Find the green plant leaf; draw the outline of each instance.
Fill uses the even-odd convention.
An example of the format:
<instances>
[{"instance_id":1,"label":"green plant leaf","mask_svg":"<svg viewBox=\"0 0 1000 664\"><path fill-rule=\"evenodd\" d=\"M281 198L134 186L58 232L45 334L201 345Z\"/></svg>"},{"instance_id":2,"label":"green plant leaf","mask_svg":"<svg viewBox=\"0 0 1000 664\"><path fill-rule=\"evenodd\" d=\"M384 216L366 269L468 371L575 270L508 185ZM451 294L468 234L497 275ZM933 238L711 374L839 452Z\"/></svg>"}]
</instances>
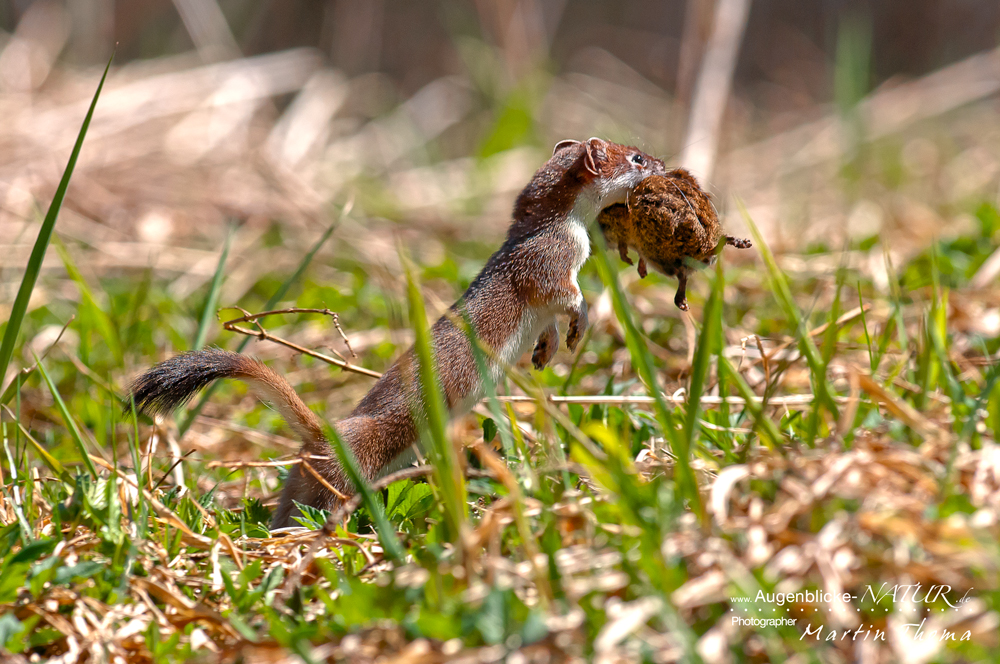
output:
<instances>
[{"instance_id":1,"label":"green plant leaf","mask_svg":"<svg viewBox=\"0 0 1000 664\"><path fill-rule=\"evenodd\" d=\"M700 428L700 399L708 378L713 348L716 341L723 338L722 321L722 303L724 284L721 261L717 261L711 293L704 310L702 326L694 356L687 398L687 414L684 433L688 450L693 450L696 445ZM723 243L716 250L721 251Z\"/></svg>"},{"instance_id":2,"label":"green plant leaf","mask_svg":"<svg viewBox=\"0 0 1000 664\"><path fill-rule=\"evenodd\" d=\"M295 500L295 504L301 515L301 516L292 517L301 525L312 530L321 530L331 515L328 511L299 503Z\"/></svg>"},{"instance_id":3,"label":"green plant leaf","mask_svg":"<svg viewBox=\"0 0 1000 664\"><path fill-rule=\"evenodd\" d=\"M62 463L46 450L29 432L19 421L17 425L21 432L29 442L34 447L36 452L42 459L45 464L61 479L68 482L71 478Z\"/></svg>"},{"instance_id":4,"label":"green plant leaf","mask_svg":"<svg viewBox=\"0 0 1000 664\"><path fill-rule=\"evenodd\" d=\"M495 438L498 431L496 423L492 418L486 418L483 422L483 438L485 442L492 442Z\"/></svg>"},{"instance_id":5,"label":"green plant leaf","mask_svg":"<svg viewBox=\"0 0 1000 664\"><path fill-rule=\"evenodd\" d=\"M411 519L427 510L433 501L433 493L430 487L423 483L418 484L408 480L394 483L388 488L388 496L386 514L391 518L402 520Z\"/></svg>"}]
</instances>

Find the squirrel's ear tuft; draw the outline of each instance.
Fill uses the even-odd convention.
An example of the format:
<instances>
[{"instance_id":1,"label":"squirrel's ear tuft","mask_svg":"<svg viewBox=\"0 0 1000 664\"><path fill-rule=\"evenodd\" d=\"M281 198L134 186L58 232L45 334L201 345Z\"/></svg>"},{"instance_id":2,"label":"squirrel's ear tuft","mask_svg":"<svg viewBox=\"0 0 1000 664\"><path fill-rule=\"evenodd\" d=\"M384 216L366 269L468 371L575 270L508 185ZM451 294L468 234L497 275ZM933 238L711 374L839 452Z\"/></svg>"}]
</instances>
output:
<instances>
[{"instance_id":1,"label":"squirrel's ear tuft","mask_svg":"<svg viewBox=\"0 0 1000 664\"><path fill-rule=\"evenodd\" d=\"M558 142L554 147L553 155L565 148L574 146L579 144L580 142L576 140L570 139L566 139Z\"/></svg>"}]
</instances>

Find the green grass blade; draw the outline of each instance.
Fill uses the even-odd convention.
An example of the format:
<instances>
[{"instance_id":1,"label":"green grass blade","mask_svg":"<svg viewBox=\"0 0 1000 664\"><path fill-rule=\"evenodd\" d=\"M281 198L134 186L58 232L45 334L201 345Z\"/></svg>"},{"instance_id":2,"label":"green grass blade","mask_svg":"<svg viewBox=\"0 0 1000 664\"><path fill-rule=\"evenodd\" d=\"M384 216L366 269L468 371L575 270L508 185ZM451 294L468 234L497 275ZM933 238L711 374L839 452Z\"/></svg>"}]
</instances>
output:
<instances>
[{"instance_id":1,"label":"green grass blade","mask_svg":"<svg viewBox=\"0 0 1000 664\"><path fill-rule=\"evenodd\" d=\"M846 270L843 264L837 273L835 296L830 310L827 315L826 325L820 357L821 359L819 376L827 376L829 365L833 357L841 328L837 322L841 313L841 295L846 276ZM822 410L815 402L810 413L806 431L806 442L809 447L814 446L816 438L819 434L822 421ZM842 255L847 256L846 252Z\"/></svg>"},{"instance_id":2,"label":"green grass blade","mask_svg":"<svg viewBox=\"0 0 1000 664\"><path fill-rule=\"evenodd\" d=\"M842 328L838 323L842 310L842 301L841 296L846 280L846 270L842 265L837 274L835 296L829 312L827 312L826 329L823 335L823 344L821 356L824 372L833 358Z\"/></svg>"},{"instance_id":3,"label":"green grass blade","mask_svg":"<svg viewBox=\"0 0 1000 664\"><path fill-rule=\"evenodd\" d=\"M352 451L343 442L335 428L327 425L324 430L339 461L361 497L364 505L371 516L383 547L386 556L396 562L402 562L405 557L405 552L392 525L387 518L381 502L375 499L375 495L368 484L364 479L357 461Z\"/></svg>"},{"instance_id":4,"label":"green grass blade","mask_svg":"<svg viewBox=\"0 0 1000 664\"><path fill-rule=\"evenodd\" d=\"M691 508L704 522L706 517L700 496L696 479L690 465L690 449L687 440L677 431L673 417L663 398L663 393L657 382L652 358L646 345L633 321L618 282L617 271L607 259L603 238L600 234L594 234L598 249L593 255L602 280L610 292L614 310L625 332L626 342L634 367L650 393L654 398L654 408L664 436L671 446L671 450L677 458L678 483L681 493L689 502Z\"/></svg>"},{"instance_id":5,"label":"green grass blade","mask_svg":"<svg viewBox=\"0 0 1000 664\"><path fill-rule=\"evenodd\" d=\"M283 283L265 304L262 310L266 311L273 309L276 304L284 298L290 288L303 274L319 250L328 239L339 224L340 219L331 224L300 262L295 272L287 279ZM178 440L183 437L214 392L218 383L213 383L203 393L195 405L188 410L183 420L178 427ZM252 338L248 336L244 338L237 347L236 352L242 352L250 342ZM350 206L345 206L341 213L340 218L347 214Z\"/></svg>"},{"instance_id":6,"label":"green grass blade","mask_svg":"<svg viewBox=\"0 0 1000 664\"><path fill-rule=\"evenodd\" d=\"M138 346L139 342L140 325L137 325L144 313L143 308L149 297L153 271L151 267L147 267L143 272L142 278L135 283L124 313L116 317L122 321L119 327L123 340L125 348L134 348Z\"/></svg>"},{"instance_id":7,"label":"green grass blade","mask_svg":"<svg viewBox=\"0 0 1000 664\"><path fill-rule=\"evenodd\" d=\"M759 250L768 272L773 291L786 316L794 326L799 349L808 364L814 391L820 405L828 410L834 420L839 419L839 410L834 400L831 388L827 379L821 356L808 330L806 323L794 301L788 282L760 232L740 199L736 199L736 204L750 231Z\"/></svg>"},{"instance_id":8,"label":"green grass blade","mask_svg":"<svg viewBox=\"0 0 1000 664\"><path fill-rule=\"evenodd\" d=\"M861 285L859 281L857 290L859 301L859 305L861 312L861 318L865 337L865 341L870 363L870 372L874 375L876 371L875 357L867 324L867 320L863 298L861 292Z\"/></svg>"},{"instance_id":9,"label":"green grass blade","mask_svg":"<svg viewBox=\"0 0 1000 664\"><path fill-rule=\"evenodd\" d=\"M224 278L225 267L230 247L231 241L235 231L232 226L227 233L217 266L199 324L192 348L199 351L204 347L210 327L216 316L220 291Z\"/></svg>"},{"instance_id":10,"label":"green grass blade","mask_svg":"<svg viewBox=\"0 0 1000 664\"><path fill-rule=\"evenodd\" d=\"M903 296L903 290L888 249L888 243L882 241L883 260L888 280L892 311L885 326L878 344L878 351L875 358L875 365L880 366L881 360L888 350L895 332L899 348L907 350L910 346L909 335L907 331L904 316L907 306ZM904 362L893 373L905 370L907 378L912 382L918 382L912 362Z\"/></svg>"},{"instance_id":11,"label":"green grass blade","mask_svg":"<svg viewBox=\"0 0 1000 664\"><path fill-rule=\"evenodd\" d=\"M2 444L8 460L11 478L10 485L11 497L10 504L14 510L17 520L21 528L22 537L27 544L33 541L32 530L23 512L21 505L21 501L15 499L18 495L19 489L17 483L17 466L8 444L7 427L6 422L0 422L0 438L2 438Z\"/></svg>"},{"instance_id":12,"label":"green grass blade","mask_svg":"<svg viewBox=\"0 0 1000 664\"><path fill-rule=\"evenodd\" d=\"M73 440L82 458L84 464L95 480L97 476L97 472L75 421L39 357L35 356L35 361L39 371L49 389Z\"/></svg>"},{"instance_id":13,"label":"green grass blade","mask_svg":"<svg viewBox=\"0 0 1000 664\"><path fill-rule=\"evenodd\" d=\"M23 368L15 374L14 378L0 396L0 406L6 406L15 396L20 397L20 390L25 381L36 371L37 366L31 366ZM42 354L43 360L48 354L59 342L63 333L73 321L76 317L71 317L55 340ZM18 413L20 406L18 401Z\"/></svg>"},{"instance_id":14,"label":"green grass blade","mask_svg":"<svg viewBox=\"0 0 1000 664\"><path fill-rule=\"evenodd\" d=\"M700 400L709 372L714 342L722 337L722 318L721 314L724 283L724 279L721 267L721 261L717 261L712 290L704 310L702 327L693 361L687 400L687 413L684 431L687 450L693 450L697 442L700 429Z\"/></svg>"},{"instance_id":15,"label":"green grass blade","mask_svg":"<svg viewBox=\"0 0 1000 664\"><path fill-rule=\"evenodd\" d=\"M38 277L44 257L54 229L57 218L76 164L99 97L106 79L114 54L109 60L84 120L68 162L33 247L27 266L14 302L0 348L0 382L4 378L14 351L15 344L29 303L30 297Z\"/></svg>"},{"instance_id":16,"label":"green grass blade","mask_svg":"<svg viewBox=\"0 0 1000 664\"><path fill-rule=\"evenodd\" d=\"M486 404L497 427L506 457L514 456L516 450L510 426L511 420L503 417L500 403L497 398L495 382L489 368L482 343L476 334L467 312L463 311L461 319L455 318L451 320L464 331L469 342L478 373L483 384ZM524 513L524 495L521 486L512 472L510 483L503 482L510 492L513 503L514 519L522 541L527 559L533 561L540 548L537 540L532 532ZM552 591L548 584L545 571L538 569L536 580L540 585L540 598L544 604L550 602ZM539 487L538 480L526 459L523 467L527 474L529 487ZM486 455L492 456L493 450L487 449L481 452L481 460L486 461ZM487 442L484 447L490 447ZM504 463L505 459L497 462Z\"/></svg>"},{"instance_id":17,"label":"green grass blade","mask_svg":"<svg viewBox=\"0 0 1000 664\"><path fill-rule=\"evenodd\" d=\"M126 432L136 481L137 493L137 499L138 515L133 515L133 520L137 526L137 532L139 539L146 539L148 532L148 514L149 506L146 500L146 493L141 490L143 477L138 422L134 400L134 396L130 395L130 418L131 430Z\"/></svg>"},{"instance_id":18,"label":"green grass blade","mask_svg":"<svg viewBox=\"0 0 1000 664\"><path fill-rule=\"evenodd\" d=\"M975 400L971 408L971 413L978 413L979 411L988 407L988 403L1000 379L1000 363L992 365L984 378L984 386ZM964 442L971 441L975 433L977 424L980 421L978 417L971 416L966 418L962 426L959 441Z\"/></svg>"},{"instance_id":19,"label":"green grass blade","mask_svg":"<svg viewBox=\"0 0 1000 664\"><path fill-rule=\"evenodd\" d=\"M339 224L341 219L350 212L350 203L342 209L337 220L330 225L303 258L292 275L282 283L279 288L264 305L263 310L272 310L277 303L283 299L293 284L298 281L310 264L317 253L330 237ZM252 337L245 337L237 348L237 352L242 351L251 341Z\"/></svg>"},{"instance_id":20,"label":"green grass blade","mask_svg":"<svg viewBox=\"0 0 1000 664\"><path fill-rule=\"evenodd\" d=\"M433 341L430 328L427 322L423 299L410 261L403 256L407 283L407 294L411 323L415 332L415 352L419 383L421 387L423 411L422 415L427 425L417 427L426 432L428 456L435 470L435 476L443 501L446 515L456 538L460 538L467 521L466 487L458 455L446 432L448 413L436 373L433 350Z\"/></svg>"},{"instance_id":21,"label":"green grass blade","mask_svg":"<svg viewBox=\"0 0 1000 664\"><path fill-rule=\"evenodd\" d=\"M745 400L745 407L750 414L754 418L755 428L759 428L765 433L771 444L771 448L781 453L783 438L775 423L767 417L764 411L765 405L756 401L757 396L743 378L726 358L719 355L718 362L720 377L724 376L726 380L734 385L738 393Z\"/></svg>"},{"instance_id":22,"label":"green grass blade","mask_svg":"<svg viewBox=\"0 0 1000 664\"><path fill-rule=\"evenodd\" d=\"M934 360L938 367L939 383L943 383L951 400L953 413L955 420L954 424L957 432L961 431L964 420L975 419L975 411L962 412L962 408L969 408L973 402L965 393L953 370L948 349L949 344L947 327L948 293L945 289L936 294L932 308L927 317L927 328L930 344L933 351Z\"/></svg>"}]
</instances>

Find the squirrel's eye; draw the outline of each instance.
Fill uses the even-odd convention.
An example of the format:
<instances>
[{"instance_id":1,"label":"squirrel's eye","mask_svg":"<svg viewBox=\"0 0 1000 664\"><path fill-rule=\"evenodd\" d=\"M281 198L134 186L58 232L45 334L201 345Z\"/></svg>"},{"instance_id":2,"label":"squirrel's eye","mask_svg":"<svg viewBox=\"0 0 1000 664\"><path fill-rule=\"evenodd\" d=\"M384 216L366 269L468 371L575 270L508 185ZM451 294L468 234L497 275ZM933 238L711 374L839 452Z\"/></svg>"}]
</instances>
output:
<instances>
[{"instance_id":1,"label":"squirrel's eye","mask_svg":"<svg viewBox=\"0 0 1000 664\"><path fill-rule=\"evenodd\" d=\"M646 161L642 155L638 154L634 154L631 158L631 162L639 166L645 166Z\"/></svg>"}]
</instances>

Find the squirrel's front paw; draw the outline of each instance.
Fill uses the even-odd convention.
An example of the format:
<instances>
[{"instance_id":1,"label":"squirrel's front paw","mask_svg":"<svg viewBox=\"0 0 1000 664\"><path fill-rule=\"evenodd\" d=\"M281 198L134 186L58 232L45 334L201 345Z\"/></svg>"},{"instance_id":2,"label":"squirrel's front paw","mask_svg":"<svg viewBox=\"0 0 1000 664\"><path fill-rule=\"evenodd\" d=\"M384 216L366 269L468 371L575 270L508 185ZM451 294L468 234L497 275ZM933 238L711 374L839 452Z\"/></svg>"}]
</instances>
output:
<instances>
[{"instance_id":1,"label":"squirrel's front paw","mask_svg":"<svg viewBox=\"0 0 1000 664\"><path fill-rule=\"evenodd\" d=\"M546 328L539 337L532 356L532 363L536 369L541 370L546 366L558 350L559 340L558 329L554 323Z\"/></svg>"}]
</instances>

